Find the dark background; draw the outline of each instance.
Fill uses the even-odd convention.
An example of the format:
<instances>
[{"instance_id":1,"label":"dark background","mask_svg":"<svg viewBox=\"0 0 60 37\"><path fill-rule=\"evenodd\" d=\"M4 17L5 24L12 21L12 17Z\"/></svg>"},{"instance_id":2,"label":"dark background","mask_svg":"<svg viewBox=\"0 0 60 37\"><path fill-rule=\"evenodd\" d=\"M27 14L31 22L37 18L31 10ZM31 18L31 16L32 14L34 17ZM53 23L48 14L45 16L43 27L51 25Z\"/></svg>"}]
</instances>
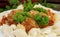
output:
<instances>
[{"instance_id":1,"label":"dark background","mask_svg":"<svg viewBox=\"0 0 60 37\"><path fill-rule=\"evenodd\" d=\"M0 8L6 6L4 5L9 5L8 0L0 0ZM47 0L47 3L58 4L60 4L60 0ZM21 1L23 2L23 0L18 0ZM35 1L37 0L33 0L31 1ZM45 0L43 0L43 1L44 1Z\"/></svg>"},{"instance_id":2,"label":"dark background","mask_svg":"<svg viewBox=\"0 0 60 37\"><path fill-rule=\"evenodd\" d=\"M57 6L56 10L59 10L60 12L60 0L47 0L47 3L54 4L58 5ZM9 4L8 0L0 0L0 8L4 8L6 5L10 5ZM36 2L38 0L31 0ZM23 2L23 0L18 0L21 1ZM43 0L43 1L44 1L45 0Z\"/></svg>"}]
</instances>

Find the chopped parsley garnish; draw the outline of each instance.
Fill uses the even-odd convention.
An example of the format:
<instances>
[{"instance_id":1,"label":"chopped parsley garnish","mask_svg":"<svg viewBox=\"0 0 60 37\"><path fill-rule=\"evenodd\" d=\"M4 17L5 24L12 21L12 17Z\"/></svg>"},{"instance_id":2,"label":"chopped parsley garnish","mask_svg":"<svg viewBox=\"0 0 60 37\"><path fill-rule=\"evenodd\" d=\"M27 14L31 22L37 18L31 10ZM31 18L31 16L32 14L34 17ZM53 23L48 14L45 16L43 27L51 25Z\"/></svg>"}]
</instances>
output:
<instances>
[{"instance_id":1,"label":"chopped parsley garnish","mask_svg":"<svg viewBox=\"0 0 60 37\"><path fill-rule=\"evenodd\" d=\"M26 18L27 17L32 18L33 19L34 17L34 19L37 23L39 25L48 25L49 19L49 17L47 16L43 16L39 14L41 13L37 13L33 18L32 15L28 12L31 10L34 10L45 13L46 15L47 11L43 8L33 8L34 6L31 2L31 0L28 0L28 3L24 2L24 12L20 13L21 12L17 12L13 17L13 21L14 20L17 22L23 22Z\"/></svg>"},{"instance_id":2,"label":"chopped parsley garnish","mask_svg":"<svg viewBox=\"0 0 60 37\"><path fill-rule=\"evenodd\" d=\"M13 16L13 20L15 20L17 22L23 22L26 18L27 17L32 18L32 16L28 13L24 12L22 13L18 12Z\"/></svg>"},{"instance_id":3,"label":"chopped parsley garnish","mask_svg":"<svg viewBox=\"0 0 60 37\"><path fill-rule=\"evenodd\" d=\"M41 22L43 23L41 24L48 25L49 21L49 17L47 16L43 16Z\"/></svg>"},{"instance_id":4,"label":"chopped parsley garnish","mask_svg":"<svg viewBox=\"0 0 60 37\"><path fill-rule=\"evenodd\" d=\"M34 17L34 18L38 25L48 25L49 19L49 17L47 16L41 16L40 14L36 14Z\"/></svg>"},{"instance_id":5,"label":"chopped parsley garnish","mask_svg":"<svg viewBox=\"0 0 60 37\"><path fill-rule=\"evenodd\" d=\"M30 13L26 13L26 16L32 18L32 15Z\"/></svg>"},{"instance_id":6,"label":"chopped parsley garnish","mask_svg":"<svg viewBox=\"0 0 60 37\"><path fill-rule=\"evenodd\" d=\"M28 2L27 4L25 0L24 3L24 11L28 12L28 11L32 10L34 6L31 1L32 0L27 0Z\"/></svg>"},{"instance_id":7,"label":"chopped parsley garnish","mask_svg":"<svg viewBox=\"0 0 60 37\"><path fill-rule=\"evenodd\" d=\"M47 10L43 8L34 8L32 9L40 12L47 13Z\"/></svg>"},{"instance_id":8,"label":"chopped parsley garnish","mask_svg":"<svg viewBox=\"0 0 60 37\"><path fill-rule=\"evenodd\" d=\"M27 17L23 15L18 12L13 16L13 20L15 20L17 22L23 22L26 18Z\"/></svg>"}]
</instances>

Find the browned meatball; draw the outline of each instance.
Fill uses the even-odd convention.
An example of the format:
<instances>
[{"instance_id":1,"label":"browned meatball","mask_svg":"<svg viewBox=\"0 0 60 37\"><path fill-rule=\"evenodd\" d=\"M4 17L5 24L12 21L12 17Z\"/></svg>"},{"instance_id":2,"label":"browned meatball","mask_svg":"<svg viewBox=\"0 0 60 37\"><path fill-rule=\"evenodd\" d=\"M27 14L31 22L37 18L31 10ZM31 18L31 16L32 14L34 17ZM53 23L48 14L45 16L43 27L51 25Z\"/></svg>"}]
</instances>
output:
<instances>
[{"instance_id":1,"label":"browned meatball","mask_svg":"<svg viewBox=\"0 0 60 37\"><path fill-rule=\"evenodd\" d=\"M31 28L38 28L39 27L34 20L30 18L26 18L26 19L23 23L22 21L22 25L24 25L26 29L27 33Z\"/></svg>"}]
</instances>

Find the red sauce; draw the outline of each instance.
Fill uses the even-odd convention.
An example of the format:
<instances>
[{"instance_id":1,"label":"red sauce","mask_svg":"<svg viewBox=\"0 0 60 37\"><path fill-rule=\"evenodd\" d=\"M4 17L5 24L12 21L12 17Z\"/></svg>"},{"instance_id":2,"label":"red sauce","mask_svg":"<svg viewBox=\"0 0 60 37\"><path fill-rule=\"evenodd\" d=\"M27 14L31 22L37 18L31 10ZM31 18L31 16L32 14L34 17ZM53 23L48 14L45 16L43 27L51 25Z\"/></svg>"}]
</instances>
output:
<instances>
[{"instance_id":1,"label":"red sauce","mask_svg":"<svg viewBox=\"0 0 60 37\"><path fill-rule=\"evenodd\" d=\"M48 8L48 16L50 16L50 19L48 25L50 26L54 25L55 17L54 18L54 13L52 13Z\"/></svg>"},{"instance_id":2,"label":"red sauce","mask_svg":"<svg viewBox=\"0 0 60 37\"><path fill-rule=\"evenodd\" d=\"M53 20L49 20L49 24L47 25L51 26L54 25L54 21Z\"/></svg>"},{"instance_id":3,"label":"red sauce","mask_svg":"<svg viewBox=\"0 0 60 37\"><path fill-rule=\"evenodd\" d=\"M38 27L42 28L46 28L45 27L54 25L54 14L52 14L49 10L47 15L51 17L50 18L49 22L47 26L42 25L42 26L37 25L35 20L31 18L26 17L26 20L24 22L20 23L25 26L26 30L27 33L31 28L40 28ZM17 25L17 22L12 19L12 18L16 12L15 10L11 12L7 17L3 17L1 21L0 20L0 25L2 25L6 23L6 20L8 25L15 24Z\"/></svg>"},{"instance_id":4,"label":"red sauce","mask_svg":"<svg viewBox=\"0 0 60 37\"><path fill-rule=\"evenodd\" d=\"M6 23L7 18L3 16L2 20L0 21L0 25L2 25Z\"/></svg>"}]
</instances>

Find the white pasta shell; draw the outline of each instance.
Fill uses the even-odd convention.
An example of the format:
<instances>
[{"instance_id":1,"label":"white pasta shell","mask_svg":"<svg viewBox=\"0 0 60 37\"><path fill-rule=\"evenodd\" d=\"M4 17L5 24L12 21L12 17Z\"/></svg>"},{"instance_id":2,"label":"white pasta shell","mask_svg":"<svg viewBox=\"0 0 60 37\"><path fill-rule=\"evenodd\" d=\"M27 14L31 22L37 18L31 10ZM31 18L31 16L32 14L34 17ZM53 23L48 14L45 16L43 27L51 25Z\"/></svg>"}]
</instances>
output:
<instances>
[{"instance_id":1,"label":"white pasta shell","mask_svg":"<svg viewBox=\"0 0 60 37\"><path fill-rule=\"evenodd\" d=\"M14 30L10 29L12 28L8 26L9 25L3 24L3 26L2 30L5 36L5 37L9 37L10 36L8 35L13 36L9 34Z\"/></svg>"},{"instance_id":2,"label":"white pasta shell","mask_svg":"<svg viewBox=\"0 0 60 37\"><path fill-rule=\"evenodd\" d=\"M44 36L47 37L57 37L56 33L52 32L46 35Z\"/></svg>"},{"instance_id":3,"label":"white pasta shell","mask_svg":"<svg viewBox=\"0 0 60 37\"><path fill-rule=\"evenodd\" d=\"M26 31L25 31L21 29L17 29L13 32L16 37L27 37L27 35Z\"/></svg>"},{"instance_id":4,"label":"white pasta shell","mask_svg":"<svg viewBox=\"0 0 60 37\"><path fill-rule=\"evenodd\" d=\"M14 30L17 28L15 24L12 24L10 27Z\"/></svg>"},{"instance_id":5,"label":"white pasta shell","mask_svg":"<svg viewBox=\"0 0 60 37\"><path fill-rule=\"evenodd\" d=\"M40 28L33 28L28 32L28 36L29 35L33 37L43 37L43 34L42 36Z\"/></svg>"}]
</instances>

